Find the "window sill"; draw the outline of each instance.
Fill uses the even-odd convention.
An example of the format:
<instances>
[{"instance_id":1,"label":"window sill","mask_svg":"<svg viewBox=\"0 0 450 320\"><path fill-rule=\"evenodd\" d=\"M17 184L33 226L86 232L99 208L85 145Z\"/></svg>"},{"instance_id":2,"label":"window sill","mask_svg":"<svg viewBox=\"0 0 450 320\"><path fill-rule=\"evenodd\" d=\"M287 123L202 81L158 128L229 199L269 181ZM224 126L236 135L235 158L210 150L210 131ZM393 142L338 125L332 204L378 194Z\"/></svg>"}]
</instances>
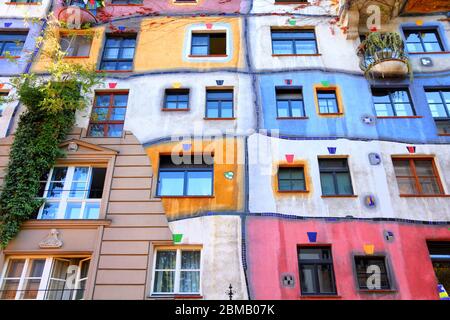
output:
<instances>
[{"instance_id":1,"label":"window sill","mask_svg":"<svg viewBox=\"0 0 450 320\"><path fill-rule=\"evenodd\" d=\"M420 197L425 198L444 197L450 197L450 195L446 194L438 194L434 195L424 194L401 194L398 196L408 198Z\"/></svg>"},{"instance_id":2,"label":"window sill","mask_svg":"<svg viewBox=\"0 0 450 320\"><path fill-rule=\"evenodd\" d=\"M289 194L302 193L302 194L309 193L309 190L279 190L276 192L281 193L285 193Z\"/></svg>"},{"instance_id":3,"label":"window sill","mask_svg":"<svg viewBox=\"0 0 450 320\"><path fill-rule=\"evenodd\" d=\"M450 134L440 133L442 134L438 134L438 136L450 136Z\"/></svg>"},{"instance_id":4,"label":"window sill","mask_svg":"<svg viewBox=\"0 0 450 320\"><path fill-rule=\"evenodd\" d=\"M321 195L321 198L356 198L359 196L357 195Z\"/></svg>"},{"instance_id":5,"label":"window sill","mask_svg":"<svg viewBox=\"0 0 450 320\"><path fill-rule=\"evenodd\" d=\"M227 118L209 118L205 117L202 119L207 120L236 120L236 119L235 117Z\"/></svg>"},{"instance_id":6,"label":"window sill","mask_svg":"<svg viewBox=\"0 0 450 320\"><path fill-rule=\"evenodd\" d=\"M430 54L450 54L450 51L439 51L437 52L408 52L408 54L413 55Z\"/></svg>"},{"instance_id":7,"label":"window sill","mask_svg":"<svg viewBox=\"0 0 450 320\"><path fill-rule=\"evenodd\" d=\"M343 113L318 113L319 116L326 116L324 117L329 116L343 116Z\"/></svg>"},{"instance_id":8,"label":"window sill","mask_svg":"<svg viewBox=\"0 0 450 320\"><path fill-rule=\"evenodd\" d=\"M278 117L275 119L280 120L302 120L309 119L309 117L305 117L307 116L303 117Z\"/></svg>"},{"instance_id":9,"label":"window sill","mask_svg":"<svg viewBox=\"0 0 450 320\"><path fill-rule=\"evenodd\" d=\"M384 289L376 290L364 289L360 289L357 291L361 293L374 294L393 294L397 293L397 290L391 289Z\"/></svg>"},{"instance_id":10,"label":"window sill","mask_svg":"<svg viewBox=\"0 0 450 320\"><path fill-rule=\"evenodd\" d=\"M190 109L189 108L185 109L186 108L180 109L174 109L166 108L162 108L161 111L167 112L171 112L175 111L173 112L182 111L190 111Z\"/></svg>"},{"instance_id":11,"label":"window sill","mask_svg":"<svg viewBox=\"0 0 450 320\"><path fill-rule=\"evenodd\" d=\"M301 294L300 299L340 299L343 298L339 295L302 295Z\"/></svg>"},{"instance_id":12,"label":"window sill","mask_svg":"<svg viewBox=\"0 0 450 320\"><path fill-rule=\"evenodd\" d=\"M313 54L272 54L272 57L289 57L306 56L304 57L313 56L320 56L323 54L317 53Z\"/></svg>"},{"instance_id":13,"label":"window sill","mask_svg":"<svg viewBox=\"0 0 450 320\"><path fill-rule=\"evenodd\" d=\"M79 229L84 228L88 229L100 226L107 226L111 224L111 220L105 219L32 219L23 223L22 228L27 229L48 229L49 227L62 228L68 228L70 229L75 228Z\"/></svg>"},{"instance_id":14,"label":"window sill","mask_svg":"<svg viewBox=\"0 0 450 320\"><path fill-rule=\"evenodd\" d=\"M377 116L377 119L412 119L423 118L423 116Z\"/></svg>"},{"instance_id":15,"label":"window sill","mask_svg":"<svg viewBox=\"0 0 450 320\"><path fill-rule=\"evenodd\" d=\"M209 58L224 57L228 57L228 55L224 54L225 55L221 54L216 54L218 55L188 55L188 57L193 58Z\"/></svg>"}]
</instances>

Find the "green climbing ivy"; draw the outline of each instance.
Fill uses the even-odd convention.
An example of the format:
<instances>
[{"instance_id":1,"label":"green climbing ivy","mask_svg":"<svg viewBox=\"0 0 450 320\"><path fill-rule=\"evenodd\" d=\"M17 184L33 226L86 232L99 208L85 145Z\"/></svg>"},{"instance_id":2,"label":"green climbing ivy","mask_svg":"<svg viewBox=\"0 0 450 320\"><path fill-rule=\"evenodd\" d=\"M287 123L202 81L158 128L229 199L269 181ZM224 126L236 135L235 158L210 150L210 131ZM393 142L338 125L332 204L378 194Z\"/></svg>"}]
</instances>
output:
<instances>
[{"instance_id":1,"label":"green climbing ivy","mask_svg":"<svg viewBox=\"0 0 450 320\"><path fill-rule=\"evenodd\" d=\"M65 53L61 49L57 35L60 25L55 21L46 28L46 34L38 38L38 45L45 43L41 51L41 59L46 59L48 75L40 76L33 74L24 74L12 80L15 93L9 100L18 100L25 108L19 119L13 143L11 147L9 161L0 200L0 245L3 249L19 232L21 224L32 217L43 203L42 199L37 198L40 186L40 177L51 169L57 159L64 156L63 152L59 149L59 144L63 141L75 122L75 115L77 110L83 110L87 105L87 96L94 86L100 83L100 79L92 67L69 63L64 60Z\"/></svg>"}]
</instances>

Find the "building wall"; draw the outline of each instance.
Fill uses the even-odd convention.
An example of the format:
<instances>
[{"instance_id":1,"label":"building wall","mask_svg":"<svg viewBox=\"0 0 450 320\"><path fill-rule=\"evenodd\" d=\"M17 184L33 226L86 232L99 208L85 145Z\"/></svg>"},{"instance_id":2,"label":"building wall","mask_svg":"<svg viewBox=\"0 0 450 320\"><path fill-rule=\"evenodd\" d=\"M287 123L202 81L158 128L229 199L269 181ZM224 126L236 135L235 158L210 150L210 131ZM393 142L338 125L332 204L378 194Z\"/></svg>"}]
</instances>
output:
<instances>
[{"instance_id":1,"label":"building wall","mask_svg":"<svg viewBox=\"0 0 450 320\"><path fill-rule=\"evenodd\" d=\"M363 299L412 299L435 300L439 298L436 288L437 283L427 247L426 240L448 241L450 237L448 225L432 225L409 223L376 221L341 220L333 222L319 219L296 220L268 217L248 217L246 238L247 244L247 256L249 267L249 290L253 299L307 299L300 295L299 272L297 253L297 246L325 245L331 247L337 296L327 298L356 300ZM393 290L378 292L365 292L358 289L353 261L353 255L366 255L364 248L365 244L374 245L374 255L386 255ZM294 276L295 285L291 288L281 286L281 274L289 274ZM317 243L310 243L306 232L317 232ZM383 231L391 231L394 235L393 241L385 241L383 235Z\"/></svg>"},{"instance_id":2,"label":"building wall","mask_svg":"<svg viewBox=\"0 0 450 320\"><path fill-rule=\"evenodd\" d=\"M43 0L37 3L30 4L24 3L13 3L7 0L0 0L0 17L7 18L24 18L28 19L37 18L44 18L47 14L50 7L52 3L52 0Z\"/></svg>"},{"instance_id":3,"label":"building wall","mask_svg":"<svg viewBox=\"0 0 450 320\"><path fill-rule=\"evenodd\" d=\"M400 197L392 162L391 156L408 155L407 144L377 141L350 141L345 139L303 140L289 140L273 138L254 134L249 139L249 210L253 213L262 213L267 212L288 215L316 217L340 217L351 216L361 218L394 218L433 221L449 221L450 215L450 198L448 197L450 185L450 178L447 173L450 169L448 149L447 145L416 145L416 152L413 156L428 156L434 158L446 196L442 197ZM341 157L348 156L348 162L355 197L322 198L318 160L319 156ZM277 169L278 165L287 164L286 155L294 154L294 164L300 164L305 165L305 173L309 181L309 188L307 193L279 193L275 186ZM382 162L378 165L370 165L368 157L369 153L376 153L380 155ZM365 195L374 195L376 199L376 207L365 207L364 200ZM336 153L332 156L328 151L328 147L336 147Z\"/></svg>"}]
</instances>

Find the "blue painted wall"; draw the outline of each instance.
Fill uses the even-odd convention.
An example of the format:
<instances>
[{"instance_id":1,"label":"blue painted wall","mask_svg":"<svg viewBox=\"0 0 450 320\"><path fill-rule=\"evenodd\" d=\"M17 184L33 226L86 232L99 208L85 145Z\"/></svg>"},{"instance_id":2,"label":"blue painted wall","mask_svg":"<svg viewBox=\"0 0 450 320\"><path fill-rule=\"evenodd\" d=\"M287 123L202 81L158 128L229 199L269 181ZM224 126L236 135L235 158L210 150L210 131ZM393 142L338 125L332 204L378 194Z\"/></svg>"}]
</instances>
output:
<instances>
[{"instance_id":1,"label":"blue painted wall","mask_svg":"<svg viewBox=\"0 0 450 320\"><path fill-rule=\"evenodd\" d=\"M8 76L15 75L27 72L27 67L29 63L31 56L35 49L35 39L40 35L40 31L42 27L40 24L30 22L26 22L22 19L0 19L0 31L6 33L9 31L17 31L28 30L28 34L20 57L14 61L11 61L7 59L0 59L0 76ZM5 27L5 23L12 23L10 27Z\"/></svg>"},{"instance_id":2,"label":"blue painted wall","mask_svg":"<svg viewBox=\"0 0 450 320\"><path fill-rule=\"evenodd\" d=\"M450 73L432 76L415 74L412 84L409 79L397 80L391 80L385 79L369 81L362 76L339 73L329 73L321 71L303 71L294 73L284 73L260 75L258 79L262 109L262 119L261 128L270 130L278 129L281 135L307 137L343 137L353 139L362 139L394 141L416 143L450 143L450 136L438 136L436 127L427 103L423 87L435 87L450 86ZM423 118L391 119L376 119L375 125L367 125L361 120L364 115L376 116L372 100L371 89L372 84L387 87L395 85L408 85L415 113ZM280 86L286 87L285 79L293 79L292 86L302 87L306 115L309 119L293 120L277 120L275 87ZM323 81L328 81L331 86L339 86L341 91L344 111L343 117L324 117L317 114L314 99L314 84L319 84Z\"/></svg>"}]
</instances>

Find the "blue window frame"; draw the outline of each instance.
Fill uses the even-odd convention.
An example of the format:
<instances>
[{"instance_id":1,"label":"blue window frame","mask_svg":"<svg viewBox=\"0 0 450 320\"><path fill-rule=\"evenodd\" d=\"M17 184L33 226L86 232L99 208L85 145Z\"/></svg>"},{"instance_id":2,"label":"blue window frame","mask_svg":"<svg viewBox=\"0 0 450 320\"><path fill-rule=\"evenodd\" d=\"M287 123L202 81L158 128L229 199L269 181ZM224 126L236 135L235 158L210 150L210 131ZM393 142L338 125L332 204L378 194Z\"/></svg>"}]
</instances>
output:
<instances>
[{"instance_id":1,"label":"blue window frame","mask_svg":"<svg viewBox=\"0 0 450 320\"><path fill-rule=\"evenodd\" d=\"M23 32L19 32L21 33L0 33L0 56L4 56L8 54L11 56L20 56L25 42L26 40L27 34Z\"/></svg>"},{"instance_id":2,"label":"blue window frame","mask_svg":"<svg viewBox=\"0 0 450 320\"><path fill-rule=\"evenodd\" d=\"M206 90L206 118L234 118L233 103L233 89L229 90Z\"/></svg>"},{"instance_id":3,"label":"blue window frame","mask_svg":"<svg viewBox=\"0 0 450 320\"><path fill-rule=\"evenodd\" d=\"M406 40L406 45L407 51L412 53L421 52L440 52L444 51L444 48L438 32L437 28L414 28L410 29L406 28L403 30Z\"/></svg>"},{"instance_id":4,"label":"blue window frame","mask_svg":"<svg viewBox=\"0 0 450 320\"><path fill-rule=\"evenodd\" d=\"M326 196L329 195L353 195L353 190L351 181L350 172L348 165L347 159L335 158L329 159L319 159L319 167L321 184L322 194Z\"/></svg>"},{"instance_id":5,"label":"blue window frame","mask_svg":"<svg viewBox=\"0 0 450 320\"><path fill-rule=\"evenodd\" d=\"M271 30L272 40L272 50L273 54L281 55L304 54L317 54L317 47L316 38L314 30L310 29L275 29Z\"/></svg>"},{"instance_id":6,"label":"blue window frame","mask_svg":"<svg viewBox=\"0 0 450 320\"><path fill-rule=\"evenodd\" d=\"M387 117L408 116L414 116L415 114L411 101L408 90L406 89L372 88L372 93L375 109L376 114L378 117L389 116Z\"/></svg>"},{"instance_id":7,"label":"blue window frame","mask_svg":"<svg viewBox=\"0 0 450 320\"><path fill-rule=\"evenodd\" d=\"M125 71L132 71L136 42L136 35L122 36L124 37L112 36L107 36L104 49L101 63L100 70Z\"/></svg>"},{"instance_id":8,"label":"blue window frame","mask_svg":"<svg viewBox=\"0 0 450 320\"><path fill-rule=\"evenodd\" d=\"M213 33L192 33L191 50L191 56L207 56L222 55L226 55L226 32L215 32Z\"/></svg>"},{"instance_id":9,"label":"blue window frame","mask_svg":"<svg viewBox=\"0 0 450 320\"><path fill-rule=\"evenodd\" d=\"M172 161L171 156L161 156L159 169L157 195L160 196L211 196L213 193L213 164L208 164L197 156L191 156L188 164L174 164Z\"/></svg>"},{"instance_id":10,"label":"blue window frame","mask_svg":"<svg viewBox=\"0 0 450 320\"><path fill-rule=\"evenodd\" d=\"M304 106L302 92L301 88L276 88L276 94L277 116L279 118L306 117L305 116Z\"/></svg>"},{"instance_id":11,"label":"blue window frame","mask_svg":"<svg viewBox=\"0 0 450 320\"><path fill-rule=\"evenodd\" d=\"M166 89L165 92L165 98L164 105L163 109L168 110L185 110L189 109L189 89Z\"/></svg>"},{"instance_id":12,"label":"blue window frame","mask_svg":"<svg viewBox=\"0 0 450 320\"><path fill-rule=\"evenodd\" d=\"M316 95L317 93L317 97L319 108L319 113L322 114L335 114L339 113L339 108L337 100L336 92L333 90L317 90Z\"/></svg>"}]
</instances>

